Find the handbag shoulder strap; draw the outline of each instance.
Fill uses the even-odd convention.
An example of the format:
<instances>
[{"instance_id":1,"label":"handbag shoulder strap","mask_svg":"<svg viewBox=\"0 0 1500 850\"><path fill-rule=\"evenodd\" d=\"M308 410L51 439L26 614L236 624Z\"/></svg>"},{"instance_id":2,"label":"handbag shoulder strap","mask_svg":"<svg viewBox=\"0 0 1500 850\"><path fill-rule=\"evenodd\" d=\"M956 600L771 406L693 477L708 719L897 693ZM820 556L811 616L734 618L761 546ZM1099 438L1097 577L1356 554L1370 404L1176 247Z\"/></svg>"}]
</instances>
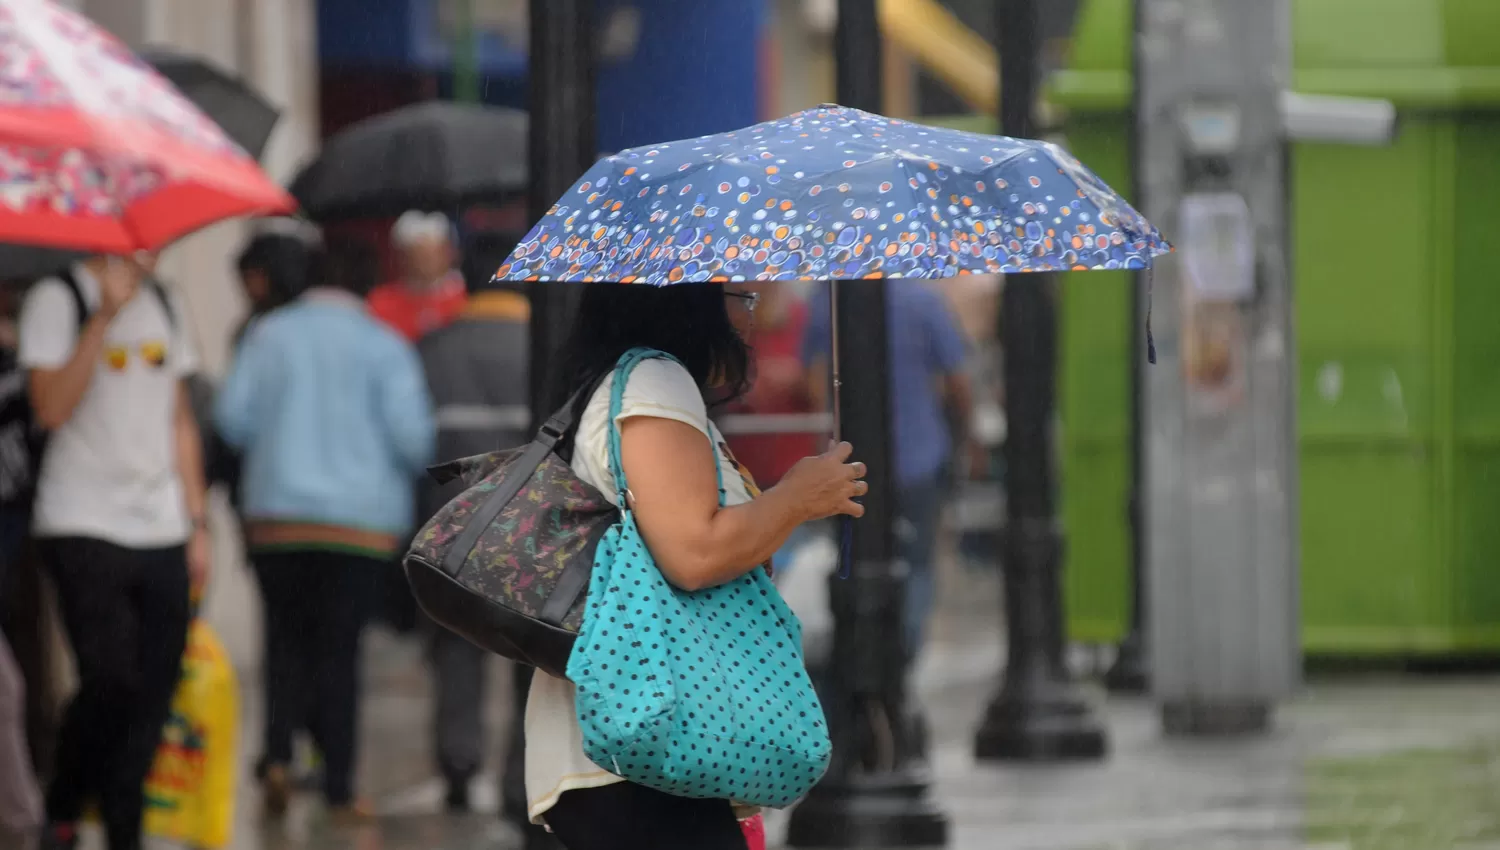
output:
<instances>
[{"instance_id":1,"label":"handbag shoulder strap","mask_svg":"<svg viewBox=\"0 0 1500 850\"><path fill-rule=\"evenodd\" d=\"M636 348L625 353L617 363L612 382L608 422L608 453L610 467L615 479L620 509L624 511L628 510L628 487L622 461L620 432L617 420L622 409L624 396L631 374L638 365L646 360L663 359L681 364L676 358L664 352L646 348ZM720 507L725 505L725 490L722 466L719 461L718 452L710 436L709 441L713 457Z\"/></svg>"}]
</instances>

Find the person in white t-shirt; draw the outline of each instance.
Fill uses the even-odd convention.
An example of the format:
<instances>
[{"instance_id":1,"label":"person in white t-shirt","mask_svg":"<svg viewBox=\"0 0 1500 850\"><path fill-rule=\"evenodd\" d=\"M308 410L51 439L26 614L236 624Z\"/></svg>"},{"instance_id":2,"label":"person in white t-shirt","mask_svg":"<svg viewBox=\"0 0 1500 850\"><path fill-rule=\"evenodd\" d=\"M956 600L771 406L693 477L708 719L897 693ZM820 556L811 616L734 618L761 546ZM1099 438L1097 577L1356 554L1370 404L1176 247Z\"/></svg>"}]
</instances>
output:
<instances>
[{"instance_id":1,"label":"person in white t-shirt","mask_svg":"<svg viewBox=\"0 0 1500 850\"><path fill-rule=\"evenodd\" d=\"M75 655L80 683L60 729L54 779L48 791L45 847L71 848L86 802L97 800L110 850L136 850L142 841L143 790L178 677L189 625L191 588L203 584L209 565L201 441L184 382L196 365L180 303L150 278L155 257L141 254L131 258L93 257L33 286L22 308L18 360L28 373L34 415L49 434L34 502L33 531L57 589L64 622Z\"/></svg>"},{"instance_id":2,"label":"person in white t-shirt","mask_svg":"<svg viewBox=\"0 0 1500 850\"><path fill-rule=\"evenodd\" d=\"M635 517L656 564L670 583L689 591L725 584L767 564L800 524L837 515L862 516L863 508L852 500L867 493L864 464L847 462L853 449L846 443L795 464L775 487L761 494L750 474L735 459L707 410L743 395L749 384L749 351L744 337L752 321L757 296L741 288L703 282L664 287L602 283L585 289L553 398L555 410L578 390L604 378L581 411L570 460L574 473L612 500L618 498L607 455L608 415L614 366L622 355L636 346L660 350L678 359L642 361L630 375L619 416L621 451ZM572 683L538 672L533 678L525 713L525 760L529 815L534 823L545 823L569 850L619 848L624 837L635 847L744 850L746 839L737 820L757 815L726 800L700 800L672 796L629 782L592 763L584 753ZM723 508L716 480L716 464L724 482Z\"/></svg>"}]
</instances>

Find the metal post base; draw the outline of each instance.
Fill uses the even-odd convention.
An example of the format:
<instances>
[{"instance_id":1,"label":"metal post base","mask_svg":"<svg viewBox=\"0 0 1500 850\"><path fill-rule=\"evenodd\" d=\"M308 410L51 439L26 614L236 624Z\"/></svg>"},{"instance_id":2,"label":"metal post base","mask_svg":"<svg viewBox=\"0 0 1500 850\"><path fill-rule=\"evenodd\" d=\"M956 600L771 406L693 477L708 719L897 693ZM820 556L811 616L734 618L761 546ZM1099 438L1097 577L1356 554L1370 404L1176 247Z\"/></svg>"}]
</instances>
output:
<instances>
[{"instance_id":1,"label":"metal post base","mask_svg":"<svg viewBox=\"0 0 1500 850\"><path fill-rule=\"evenodd\" d=\"M1270 730L1272 717L1271 703L1252 700L1181 700L1164 702L1161 709L1164 733L1171 737L1238 737L1264 734Z\"/></svg>"},{"instance_id":2,"label":"metal post base","mask_svg":"<svg viewBox=\"0 0 1500 850\"><path fill-rule=\"evenodd\" d=\"M941 848L948 844L948 819L926 797L927 781L912 771L819 785L793 812L789 826L788 845L800 848Z\"/></svg>"},{"instance_id":3,"label":"metal post base","mask_svg":"<svg viewBox=\"0 0 1500 850\"><path fill-rule=\"evenodd\" d=\"M1071 693L1071 687L1064 687L1053 699L1039 700L1015 699L1004 694L991 705L975 738L975 755L978 760L1040 762L1102 760L1107 753L1107 739L1104 729L1083 697Z\"/></svg>"},{"instance_id":4,"label":"metal post base","mask_svg":"<svg viewBox=\"0 0 1500 850\"><path fill-rule=\"evenodd\" d=\"M1029 761L1099 760L1108 752L1105 728L1080 690L1072 682L1063 658L1061 579L1062 537L1054 521L1013 518L1006 531L1005 584L1008 656L1002 684L975 736L974 753L979 760Z\"/></svg>"},{"instance_id":5,"label":"metal post base","mask_svg":"<svg viewBox=\"0 0 1500 850\"><path fill-rule=\"evenodd\" d=\"M1138 630L1133 629L1120 644L1115 662L1106 673L1104 679L1105 686L1112 694L1142 695L1148 692L1150 685L1147 654Z\"/></svg>"}]
</instances>

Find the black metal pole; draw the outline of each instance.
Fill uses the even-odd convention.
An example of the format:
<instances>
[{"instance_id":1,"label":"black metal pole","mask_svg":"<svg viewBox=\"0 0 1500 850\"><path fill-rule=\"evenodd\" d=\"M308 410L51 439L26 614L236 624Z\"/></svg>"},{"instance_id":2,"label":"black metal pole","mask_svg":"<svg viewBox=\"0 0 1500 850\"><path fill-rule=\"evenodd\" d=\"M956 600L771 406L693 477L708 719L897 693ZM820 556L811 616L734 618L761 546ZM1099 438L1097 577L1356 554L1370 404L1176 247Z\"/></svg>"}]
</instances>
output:
<instances>
[{"instance_id":1,"label":"black metal pole","mask_svg":"<svg viewBox=\"0 0 1500 850\"><path fill-rule=\"evenodd\" d=\"M597 156L596 119L594 0L530 0L529 120L530 221L539 221L593 164ZM550 366L568 331L579 288L562 284L538 284L531 289L529 385L533 423L541 423L550 413L546 406ZM559 847L557 840L542 828L529 825L524 779L524 738L522 726L532 670L518 667L515 673L509 748L502 781L503 814L523 831L527 850Z\"/></svg>"},{"instance_id":2,"label":"black metal pole","mask_svg":"<svg viewBox=\"0 0 1500 850\"><path fill-rule=\"evenodd\" d=\"M530 0L530 128L529 151L530 177L530 220L539 221L550 209L596 161L595 0ZM539 423L552 411L543 410L552 355L561 345L568 330L578 287L543 283L531 292L531 390L534 420Z\"/></svg>"},{"instance_id":3,"label":"black metal pole","mask_svg":"<svg viewBox=\"0 0 1500 850\"><path fill-rule=\"evenodd\" d=\"M1004 547L1005 609L1009 654L1003 682L976 735L975 752L980 760L1101 759L1107 749L1104 731L1065 668L1061 584L1063 538L1055 506L1054 412L1057 333L1054 275L1024 274L1007 277L1003 291L1000 326L1005 355L1003 367L1008 405L1008 434L1004 449L1009 488ZM1005 134L1029 138L1035 133L1034 112L1039 76L1038 0L997 0L1000 30L1001 122Z\"/></svg>"},{"instance_id":4,"label":"black metal pole","mask_svg":"<svg viewBox=\"0 0 1500 850\"><path fill-rule=\"evenodd\" d=\"M1130 538L1131 607L1128 631L1118 648L1117 657L1105 677L1105 684L1112 693L1145 694L1150 686L1149 655L1146 642L1145 555L1142 507L1145 496L1142 413L1143 377L1137 353L1144 350L1142 304L1147 271L1134 274L1131 308L1128 312L1130 348L1126 363L1130 371L1130 490L1128 498L1128 519ZM1132 115L1139 115L1141 80L1139 46L1143 23L1142 2L1133 2L1133 70ZM1133 198L1142 198L1142 180L1139 166L1140 122L1132 119L1130 136Z\"/></svg>"},{"instance_id":5,"label":"black metal pole","mask_svg":"<svg viewBox=\"0 0 1500 850\"><path fill-rule=\"evenodd\" d=\"M906 565L897 559L893 528L896 517L885 285L883 281L840 282L837 311L842 330L837 336L838 356L844 367L839 396L845 437L869 469L865 516L854 524L851 579L831 579L830 596L835 622L833 659L822 694L834 745L833 763L828 774L793 813L787 842L793 847L941 847L947 844L948 822L929 799L929 781L921 768L915 731L906 704L906 655L901 630L890 625L901 621ZM840 0L836 47L839 101L844 105L878 113L882 107L880 34L875 0Z\"/></svg>"}]
</instances>

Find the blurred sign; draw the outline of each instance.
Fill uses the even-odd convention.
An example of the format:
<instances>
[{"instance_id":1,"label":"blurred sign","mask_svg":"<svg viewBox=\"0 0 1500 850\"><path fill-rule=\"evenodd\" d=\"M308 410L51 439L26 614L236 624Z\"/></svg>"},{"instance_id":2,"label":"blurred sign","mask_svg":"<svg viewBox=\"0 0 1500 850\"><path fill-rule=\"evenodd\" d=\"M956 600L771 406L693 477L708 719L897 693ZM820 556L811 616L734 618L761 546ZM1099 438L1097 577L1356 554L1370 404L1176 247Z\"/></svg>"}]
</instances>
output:
<instances>
[{"instance_id":1,"label":"blurred sign","mask_svg":"<svg viewBox=\"0 0 1500 850\"><path fill-rule=\"evenodd\" d=\"M1223 156L1233 153L1239 148L1241 139L1241 113L1239 107L1231 103L1205 104L1193 103L1182 106L1181 119L1190 152L1200 156Z\"/></svg>"},{"instance_id":2,"label":"blurred sign","mask_svg":"<svg viewBox=\"0 0 1500 850\"><path fill-rule=\"evenodd\" d=\"M1375 146L1389 145L1394 139L1397 127L1397 110L1391 101L1378 99L1323 96L1284 92L1280 102L1288 136L1295 140Z\"/></svg>"},{"instance_id":3,"label":"blurred sign","mask_svg":"<svg viewBox=\"0 0 1500 850\"><path fill-rule=\"evenodd\" d=\"M529 0L435 0L431 13L435 16L437 36L451 43L458 38L464 26L464 5L469 6L470 24L475 32L493 36L516 49L524 50L528 44L529 32Z\"/></svg>"},{"instance_id":4,"label":"blurred sign","mask_svg":"<svg viewBox=\"0 0 1500 850\"><path fill-rule=\"evenodd\" d=\"M1185 197L1181 204L1181 225L1183 256L1190 284L1198 298L1205 301L1238 302L1251 300L1255 292L1255 257L1253 225L1249 208L1242 196L1235 192L1195 194Z\"/></svg>"}]
</instances>

